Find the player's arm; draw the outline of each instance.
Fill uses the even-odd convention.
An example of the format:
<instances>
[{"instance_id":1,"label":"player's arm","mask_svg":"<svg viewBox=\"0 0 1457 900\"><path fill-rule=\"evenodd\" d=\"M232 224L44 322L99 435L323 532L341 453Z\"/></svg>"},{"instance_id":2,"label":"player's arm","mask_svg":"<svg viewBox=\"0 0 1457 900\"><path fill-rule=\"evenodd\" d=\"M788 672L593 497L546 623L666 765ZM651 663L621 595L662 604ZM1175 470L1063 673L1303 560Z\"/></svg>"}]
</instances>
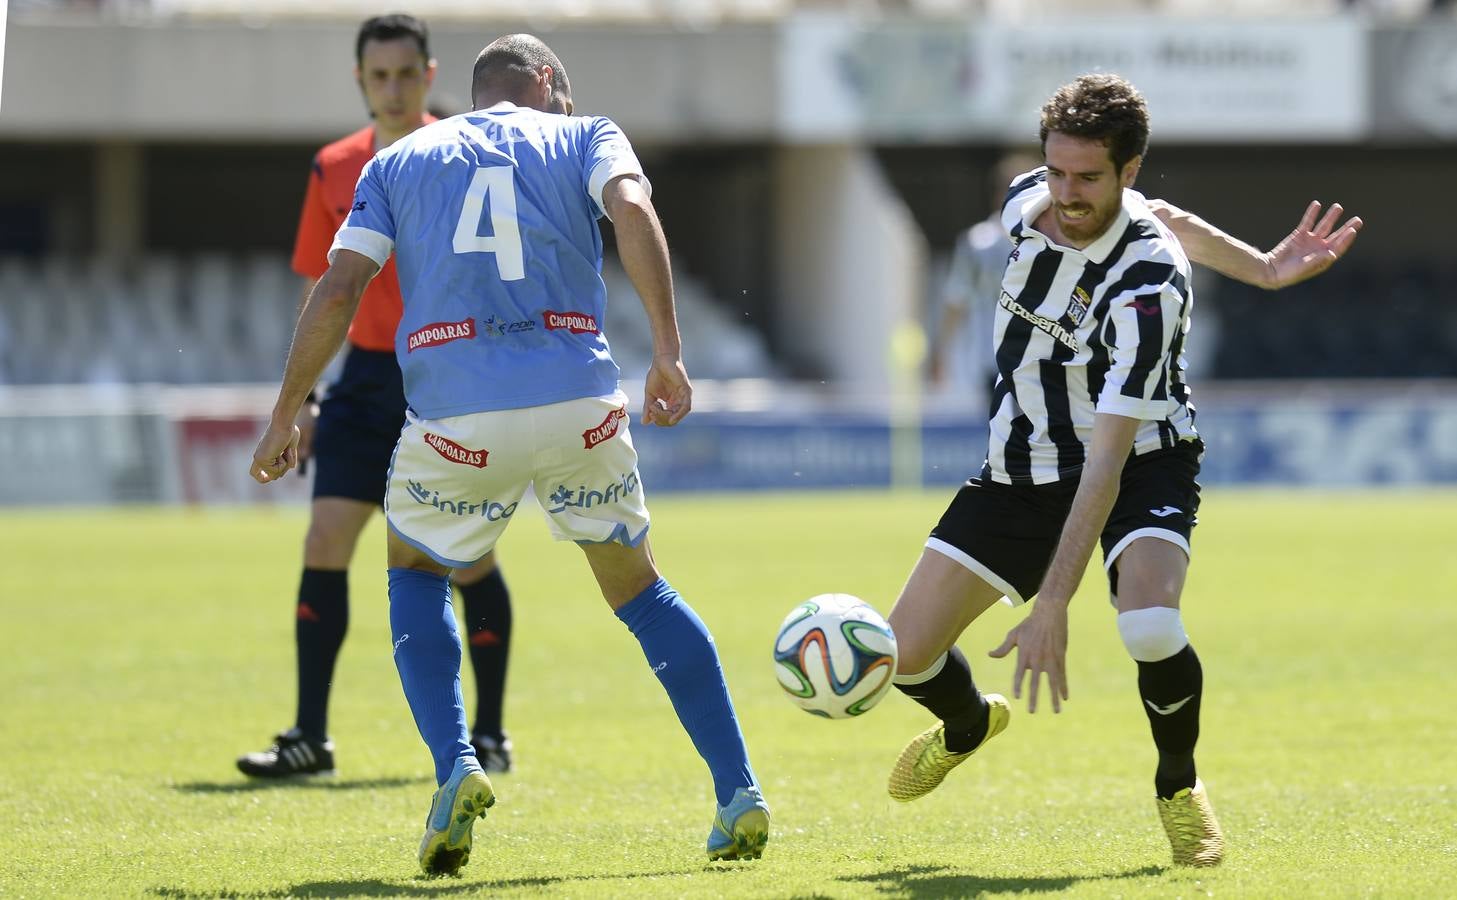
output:
<instances>
[{"instance_id":1,"label":"player's arm","mask_svg":"<svg viewBox=\"0 0 1457 900\"><path fill-rule=\"evenodd\" d=\"M1068 605L1082 578L1094 548L1118 496L1122 470L1132 448L1140 420L1116 414L1097 413L1094 418L1094 428L1080 483L1053 557L1033 605L1031 614L1009 632L1003 644L989 653L994 657L1004 657L1014 645L1017 649L1013 686L1014 697L1021 698L1024 676L1031 673L1028 711L1036 711L1041 676L1046 673L1053 711L1060 712L1060 702L1069 698L1065 661L1068 636Z\"/></svg>"},{"instance_id":2,"label":"player's arm","mask_svg":"<svg viewBox=\"0 0 1457 900\"><path fill-rule=\"evenodd\" d=\"M646 393L642 421L646 424L675 425L690 412L692 391L681 357L681 340L676 318L670 262L665 236L646 189L636 175L627 174L613 178L602 190L603 209L613 222L620 259L644 306L650 326L654 350L652 365L646 380Z\"/></svg>"},{"instance_id":3,"label":"player's arm","mask_svg":"<svg viewBox=\"0 0 1457 900\"><path fill-rule=\"evenodd\" d=\"M1364 222L1358 217L1353 217L1338 225L1344 208L1337 202L1320 217L1320 201L1311 201L1297 227L1269 252L1264 252L1224 232L1197 216L1164 201L1150 199L1150 210L1177 236L1190 260L1241 282L1270 290L1286 287L1316 276L1330 267L1350 248Z\"/></svg>"},{"instance_id":4,"label":"player's arm","mask_svg":"<svg viewBox=\"0 0 1457 900\"><path fill-rule=\"evenodd\" d=\"M365 288L381 267L373 259L351 250L341 249L335 255L334 262L314 286L301 312L290 348L281 387L268 427L255 452L250 474L261 484L276 480L297 464L299 433L295 420L325 368L342 345Z\"/></svg>"}]
</instances>

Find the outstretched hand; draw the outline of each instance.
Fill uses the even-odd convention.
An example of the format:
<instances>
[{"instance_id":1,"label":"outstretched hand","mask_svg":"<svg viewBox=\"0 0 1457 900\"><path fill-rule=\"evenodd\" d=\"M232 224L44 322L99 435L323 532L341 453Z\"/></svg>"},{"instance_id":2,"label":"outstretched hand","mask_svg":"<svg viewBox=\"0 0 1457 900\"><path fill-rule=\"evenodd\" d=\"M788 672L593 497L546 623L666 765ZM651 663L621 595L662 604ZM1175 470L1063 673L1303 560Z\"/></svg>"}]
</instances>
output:
<instances>
[{"instance_id":1,"label":"outstretched hand","mask_svg":"<svg viewBox=\"0 0 1457 900\"><path fill-rule=\"evenodd\" d=\"M691 411L692 388L681 360L676 357L655 357L646 378L642 423L663 426L674 426Z\"/></svg>"},{"instance_id":2,"label":"outstretched hand","mask_svg":"<svg viewBox=\"0 0 1457 900\"><path fill-rule=\"evenodd\" d=\"M1270 273L1269 289L1277 289L1289 286L1319 275L1335 263L1352 245L1363 224L1359 217L1353 217L1336 227L1344 210L1340 203L1333 204L1317 222L1321 207L1320 201L1312 201L1295 229L1275 246L1267 255Z\"/></svg>"},{"instance_id":3,"label":"outstretched hand","mask_svg":"<svg viewBox=\"0 0 1457 900\"><path fill-rule=\"evenodd\" d=\"M1061 701L1069 699L1065 662L1068 637L1068 622L1066 606L1043 605L1040 599L1030 615L1008 632L1002 644L989 652L989 657L1004 658L1014 646L1017 650L1013 687L1014 697L1020 699L1025 675L1030 672L1031 679L1028 709L1030 714L1036 711L1041 677L1045 672L1054 713L1060 712Z\"/></svg>"}]
</instances>

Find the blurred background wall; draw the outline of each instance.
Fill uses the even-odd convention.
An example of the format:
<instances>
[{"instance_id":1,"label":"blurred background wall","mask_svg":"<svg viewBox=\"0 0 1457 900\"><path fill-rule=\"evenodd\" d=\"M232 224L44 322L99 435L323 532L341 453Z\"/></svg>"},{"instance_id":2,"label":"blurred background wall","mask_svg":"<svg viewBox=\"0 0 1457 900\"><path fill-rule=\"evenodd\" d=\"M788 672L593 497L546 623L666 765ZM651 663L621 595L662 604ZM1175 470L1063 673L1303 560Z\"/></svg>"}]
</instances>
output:
<instances>
[{"instance_id":1,"label":"blurred background wall","mask_svg":"<svg viewBox=\"0 0 1457 900\"><path fill-rule=\"evenodd\" d=\"M1449 206L1457 196L1457 23L1449 2L1122 0L1099 3L950 0L556 0L522 17L519 4L424 0L407 8L428 20L441 69L433 101L448 112L463 110L475 52L502 32L532 30L555 47L571 72L579 112L612 115L639 147L674 254L688 364L704 402L684 428L641 436L646 469L660 488L864 485L961 480L985 452L979 391L923 379L917 334L935 332L952 244L996 205L990 174L1006 151L1035 148L1038 107L1056 85L1094 68L1126 74L1149 98L1154 138L1138 185L1266 249L1292 228L1308 200L1339 201L1368 222L1352 253L1323 278L1274 294L1201 274L1190 353L1209 478L1233 483L1373 484L1457 481L1457 253L1450 248ZM0 503L258 499L242 471L292 332L300 285L286 264L312 153L366 121L350 67L358 20L400 4L330 0L11 0L0 106L0 455L51 460L44 474L0 480ZM626 378L641 378L648 346L641 311L621 270L608 258L609 333ZM892 422L915 429L915 441L894 441ZM896 468L891 457L906 451L920 464Z\"/></svg>"}]
</instances>

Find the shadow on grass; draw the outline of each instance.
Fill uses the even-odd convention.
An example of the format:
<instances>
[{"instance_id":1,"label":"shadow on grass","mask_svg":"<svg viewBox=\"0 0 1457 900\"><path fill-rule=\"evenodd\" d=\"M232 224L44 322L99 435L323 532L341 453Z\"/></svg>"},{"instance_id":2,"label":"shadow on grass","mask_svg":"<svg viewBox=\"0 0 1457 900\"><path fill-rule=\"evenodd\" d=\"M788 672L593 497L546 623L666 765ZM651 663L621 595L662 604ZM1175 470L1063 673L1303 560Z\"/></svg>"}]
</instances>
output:
<instances>
[{"instance_id":1,"label":"shadow on grass","mask_svg":"<svg viewBox=\"0 0 1457 900\"><path fill-rule=\"evenodd\" d=\"M434 878L418 876L408 881L373 879L304 882L285 888L258 892L234 891L209 892L163 886L148 888L148 894L172 900L203 900L207 898L234 898L238 900L264 900L268 898L384 896L438 897L460 894L473 894L511 888L543 888L567 882L609 881L685 874L682 870L625 874L575 875L510 878L466 881L444 877Z\"/></svg>"},{"instance_id":2,"label":"shadow on grass","mask_svg":"<svg viewBox=\"0 0 1457 900\"><path fill-rule=\"evenodd\" d=\"M839 877L838 881L867 883L884 892L916 898L958 897L1009 894L1030 894L1059 892L1079 883L1147 877L1162 874L1167 867L1151 865L1127 871L1065 876L989 876L946 874L948 868L941 866L911 866L873 874Z\"/></svg>"},{"instance_id":3,"label":"shadow on grass","mask_svg":"<svg viewBox=\"0 0 1457 900\"><path fill-rule=\"evenodd\" d=\"M433 779L427 776L421 776L356 779L314 778L276 779L263 780L259 779L175 783L167 785L173 790L184 793L205 794L244 793L285 788L289 789L336 790L364 790L401 787L429 783L433 784Z\"/></svg>"}]
</instances>

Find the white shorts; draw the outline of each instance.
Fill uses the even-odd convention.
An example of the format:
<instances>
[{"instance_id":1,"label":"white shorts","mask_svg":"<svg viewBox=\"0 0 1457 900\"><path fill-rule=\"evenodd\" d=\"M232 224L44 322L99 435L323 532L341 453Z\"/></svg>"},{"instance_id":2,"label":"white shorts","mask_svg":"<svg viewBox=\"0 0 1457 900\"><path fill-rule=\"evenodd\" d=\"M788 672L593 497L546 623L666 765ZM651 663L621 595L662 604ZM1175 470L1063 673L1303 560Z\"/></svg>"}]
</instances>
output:
<instances>
[{"instance_id":1,"label":"white shorts","mask_svg":"<svg viewBox=\"0 0 1457 900\"><path fill-rule=\"evenodd\" d=\"M408 413L391 465L385 503L386 520L396 534L443 565L463 569L490 553L517 509L530 485L556 539L585 543L617 542L636 547L645 538L650 522L630 434L626 395L620 391L611 395L519 409L484 412L432 420L420 419Z\"/></svg>"}]
</instances>

